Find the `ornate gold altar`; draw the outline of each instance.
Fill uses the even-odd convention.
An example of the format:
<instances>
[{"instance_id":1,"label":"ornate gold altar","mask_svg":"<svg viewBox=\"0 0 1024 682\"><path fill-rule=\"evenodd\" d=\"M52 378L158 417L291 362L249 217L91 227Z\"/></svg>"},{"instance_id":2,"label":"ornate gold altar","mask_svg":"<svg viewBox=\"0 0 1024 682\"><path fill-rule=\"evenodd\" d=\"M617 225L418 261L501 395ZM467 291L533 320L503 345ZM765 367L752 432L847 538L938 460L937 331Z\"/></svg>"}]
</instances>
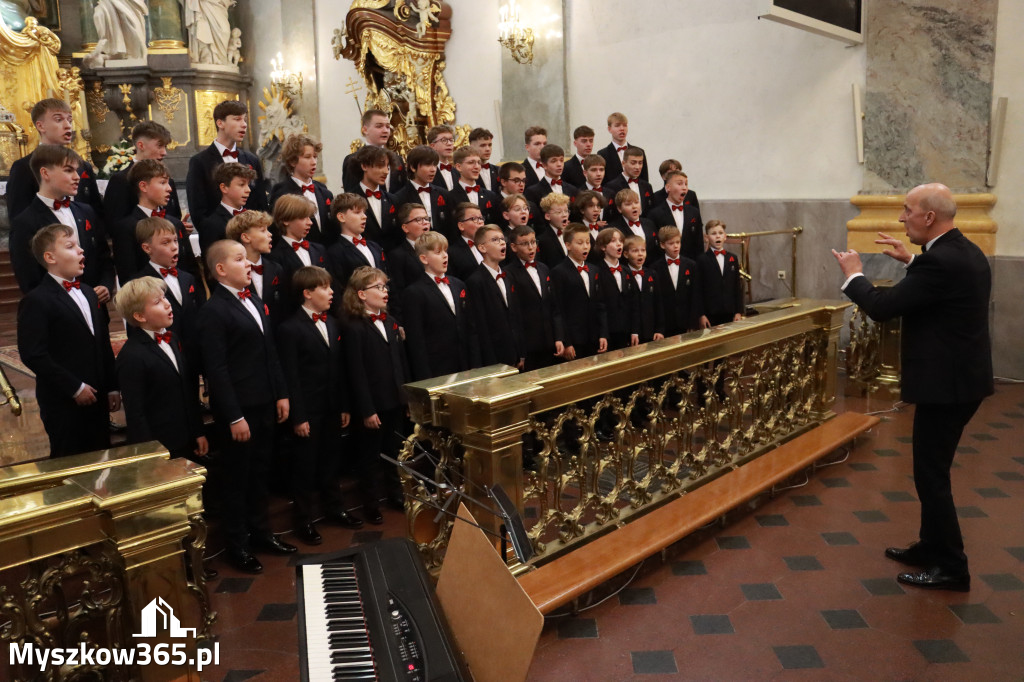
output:
<instances>
[{"instance_id":1,"label":"ornate gold altar","mask_svg":"<svg viewBox=\"0 0 1024 682\"><path fill-rule=\"evenodd\" d=\"M211 612L201 564L206 534L201 495L206 469L185 460L169 460L166 449L153 442L53 460L47 460L0 469L0 640L6 657L11 644L40 649L94 648L115 649L136 648L144 641L154 653L159 645L183 646L188 662L178 665L141 666L88 664L48 666L42 673L37 664L11 663L11 679L51 681L89 679L122 680L201 680L195 662L198 643L209 638L216 614ZM155 637L139 640L135 634L146 632L141 622L144 608L159 598L185 628L195 628L195 636L182 640L159 628Z\"/></svg>"},{"instance_id":2,"label":"ornate gold altar","mask_svg":"<svg viewBox=\"0 0 1024 682\"><path fill-rule=\"evenodd\" d=\"M365 84L366 90L364 109L377 108L391 115L393 134L387 146L404 157L412 147L424 143L426 130L435 125L452 124L455 119L455 107L444 78L444 47L451 34L451 9L446 2L431 0L421 9L415 0L354 0L347 14L344 29L336 29L333 42L335 59L344 57L353 61ZM456 134L456 146L468 139L469 126L463 126Z\"/></svg>"},{"instance_id":3,"label":"ornate gold altar","mask_svg":"<svg viewBox=\"0 0 1024 682\"><path fill-rule=\"evenodd\" d=\"M427 478L426 482L403 472L409 535L417 542L430 568L441 565L451 528L451 517L437 511L447 506L454 488L477 500L487 500L487 488L500 483L523 516L538 565L734 469L831 417L835 394L838 341L847 302L789 299L758 305L762 314L733 323L522 374L501 365L408 385L416 431L407 441L401 458ZM474 515L487 531L498 534L499 521L492 511Z\"/></svg>"},{"instance_id":4,"label":"ornate gold altar","mask_svg":"<svg viewBox=\"0 0 1024 682\"><path fill-rule=\"evenodd\" d=\"M52 97L66 100L71 107L75 130L79 132L74 143L75 150L85 158L89 157L90 149L89 142L82 133L88 129L82 97L83 85L78 68L65 69L58 66L57 58L61 45L59 38L51 30L39 25L35 18L29 16L21 32L12 31L0 17L0 103L15 116L16 121L26 136L25 150L34 149L38 142L38 134L31 120L31 107L39 100ZM5 153L4 164L10 166Z\"/></svg>"}]
</instances>

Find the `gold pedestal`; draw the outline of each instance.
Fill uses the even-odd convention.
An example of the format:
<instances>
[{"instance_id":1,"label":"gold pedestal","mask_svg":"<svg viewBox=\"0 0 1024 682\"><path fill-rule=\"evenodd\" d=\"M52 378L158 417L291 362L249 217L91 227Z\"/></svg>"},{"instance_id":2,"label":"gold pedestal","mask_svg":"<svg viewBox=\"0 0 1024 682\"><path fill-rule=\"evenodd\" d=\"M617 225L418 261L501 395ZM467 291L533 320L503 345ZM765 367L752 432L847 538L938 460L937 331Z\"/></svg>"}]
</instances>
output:
<instances>
[{"instance_id":1,"label":"gold pedestal","mask_svg":"<svg viewBox=\"0 0 1024 682\"><path fill-rule=\"evenodd\" d=\"M846 247L864 253L880 253L885 247L873 243L879 231L902 240L912 252L917 252L915 247L906 239L904 227L898 220L906 194L896 195L860 195L852 197L850 201L862 211L859 216L847 222L848 238ZM953 194L958 208L955 225L988 256L995 255L997 224L988 213L996 201L996 196L989 193Z\"/></svg>"}]
</instances>

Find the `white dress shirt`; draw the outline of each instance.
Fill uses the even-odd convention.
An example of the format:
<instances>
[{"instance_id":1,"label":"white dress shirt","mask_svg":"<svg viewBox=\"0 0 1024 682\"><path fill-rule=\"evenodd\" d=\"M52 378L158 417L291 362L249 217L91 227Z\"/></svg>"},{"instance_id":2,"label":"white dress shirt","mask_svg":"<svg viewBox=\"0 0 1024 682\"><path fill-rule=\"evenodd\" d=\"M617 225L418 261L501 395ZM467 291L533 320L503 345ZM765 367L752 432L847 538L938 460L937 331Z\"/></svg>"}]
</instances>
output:
<instances>
[{"instance_id":1,"label":"white dress shirt","mask_svg":"<svg viewBox=\"0 0 1024 682\"><path fill-rule=\"evenodd\" d=\"M233 297L239 300L239 301L256 322L261 331L265 333L261 316L255 305L250 298L241 299L237 296L241 290L230 286L222 282L221 285L229 291Z\"/></svg>"},{"instance_id":2,"label":"white dress shirt","mask_svg":"<svg viewBox=\"0 0 1024 682\"><path fill-rule=\"evenodd\" d=\"M262 274L258 274L255 269L251 269L250 274L252 283L258 296L262 299L263 297L263 287L264 277ZM261 256L259 261L252 263L252 265L259 266L264 264Z\"/></svg>"},{"instance_id":3,"label":"white dress shirt","mask_svg":"<svg viewBox=\"0 0 1024 682\"><path fill-rule=\"evenodd\" d=\"M346 239L356 247L357 249L363 256L371 267L375 267L375 262L372 251L368 247L367 245L361 244L354 244L352 235L342 234L341 236Z\"/></svg>"},{"instance_id":4,"label":"white dress shirt","mask_svg":"<svg viewBox=\"0 0 1024 682\"><path fill-rule=\"evenodd\" d=\"M538 272L536 266L532 267L526 267L526 261L520 260L523 264L526 271L530 276L533 281L538 293L542 294L541 284Z\"/></svg>"},{"instance_id":5,"label":"white dress shirt","mask_svg":"<svg viewBox=\"0 0 1024 682\"><path fill-rule=\"evenodd\" d=\"M670 277L672 283L673 289L677 288L679 273L679 265L670 262L667 266ZM668 260L668 256L666 256L666 260Z\"/></svg>"},{"instance_id":6,"label":"white dress shirt","mask_svg":"<svg viewBox=\"0 0 1024 682\"><path fill-rule=\"evenodd\" d=\"M453 295L449 284L443 281L439 282L437 280L438 275L428 274L433 280L447 302L452 312L455 313L455 304ZM442 277L446 277L446 273L439 276Z\"/></svg>"},{"instance_id":7,"label":"white dress shirt","mask_svg":"<svg viewBox=\"0 0 1024 682\"><path fill-rule=\"evenodd\" d=\"M544 178L548 183L551 189L552 193L564 194L561 182L558 184L553 184L556 179L549 176L545 174Z\"/></svg>"},{"instance_id":8,"label":"white dress shirt","mask_svg":"<svg viewBox=\"0 0 1024 682\"><path fill-rule=\"evenodd\" d=\"M182 293L180 284L177 277L168 272L166 275L161 275L162 279L167 285L168 289L180 305L182 302ZM151 261L150 262L150 266L159 273L161 269L167 269Z\"/></svg>"},{"instance_id":9,"label":"white dress shirt","mask_svg":"<svg viewBox=\"0 0 1024 682\"><path fill-rule=\"evenodd\" d=\"M466 193L469 201L475 204L479 205L480 201L480 197L479 192L475 191L469 191L468 187L475 187L478 185L468 185L460 179L460 184Z\"/></svg>"},{"instance_id":10,"label":"white dress shirt","mask_svg":"<svg viewBox=\"0 0 1024 682\"><path fill-rule=\"evenodd\" d=\"M618 289L621 293L623 287L621 270L611 273L616 283ZM617 262L609 262L607 258L605 260L605 264L609 269L613 268L620 267L620 263L616 261Z\"/></svg>"},{"instance_id":11,"label":"white dress shirt","mask_svg":"<svg viewBox=\"0 0 1024 682\"><path fill-rule=\"evenodd\" d=\"M412 186L416 191L417 196L420 201L427 210L429 215L432 215L431 196L431 192L419 192L421 188L430 188L426 185L420 185L414 181L411 181Z\"/></svg>"},{"instance_id":12,"label":"white dress shirt","mask_svg":"<svg viewBox=\"0 0 1024 682\"><path fill-rule=\"evenodd\" d=\"M289 237L283 237L284 241L292 248L305 267L311 265L310 255L308 248L304 248L301 246L297 249L293 246L299 241Z\"/></svg>"},{"instance_id":13,"label":"white dress shirt","mask_svg":"<svg viewBox=\"0 0 1024 682\"><path fill-rule=\"evenodd\" d=\"M483 262L483 256L481 252L477 249L475 245L471 246L469 243L471 240L463 235L461 236L464 242L474 256L478 265Z\"/></svg>"},{"instance_id":14,"label":"white dress shirt","mask_svg":"<svg viewBox=\"0 0 1024 682\"><path fill-rule=\"evenodd\" d=\"M439 163L438 168L438 172L441 176L448 190L453 189L454 185L453 175L451 170L446 169L442 169Z\"/></svg>"},{"instance_id":15,"label":"white dress shirt","mask_svg":"<svg viewBox=\"0 0 1024 682\"><path fill-rule=\"evenodd\" d=\"M304 189L301 196L311 202L313 205L318 207L317 199L314 191L308 189ZM295 176L291 176L291 179L301 188L312 186L313 182L311 178L307 183ZM317 225L320 226L320 214L319 209L313 214L313 218Z\"/></svg>"},{"instance_id":16,"label":"white dress shirt","mask_svg":"<svg viewBox=\"0 0 1024 682\"><path fill-rule=\"evenodd\" d=\"M159 349L168 357L175 368L180 374L180 370L173 350L167 342L156 342ZM155 336L156 332L149 330L143 330L150 338L155 340ZM158 333L166 333L167 329L161 329Z\"/></svg>"},{"instance_id":17,"label":"white dress shirt","mask_svg":"<svg viewBox=\"0 0 1024 682\"><path fill-rule=\"evenodd\" d=\"M577 262L570 257L569 259L577 270L583 282L588 295L590 295L590 280L588 271L579 269L582 267L587 266L589 271L589 264Z\"/></svg>"},{"instance_id":18,"label":"white dress shirt","mask_svg":"<svg viewBox=\"0 0 1024 682\"><path fill-rule=\"evenodd\" d=\"M478 182L489 191L493 191L491 184L492 177L490 171L490 162L483 164L480 177L478 178Z\"/></svg>"},{"instance_id":19,"label":"white dress shirt","mask_svg":"<svg viewBox=\"0 0 1024 682\"><path fill-rule=\"evenodd\" d=\"M497 271L485 263L484 266L495 280L502 295L506 308L508 305L508 301L504 278L505 277L499 279L498 276L501 272L500 267Z\"/></svg>"},{"instance_id":20,"label":"white dress shirt","mask_svg":"<svg viewBox=\"0 0 1024 682\"><path fill-rule=\"evenodd\" d=\"M77 222L69 206L54 210L53 206L56 201L37 192L37 197L51 210L58 222L71 228L73 237L76 244L81 245L81 241L78 232Z\"/></svg>"},{"instance_id":21,"label":"white dress shirt","mask_svg":"<svg viewBox=\"0 0 1024 682\"><path fill-rule=\"evenodd\" d=\"M557 242L560 246L563 252L563 255L567 255L567 246L562 238L562 235L560 234L561 230L549 224L549 228L554 234Z\"/></svg>"},{"instance_id":22,"label":"white dress shirt","mask_svg":"<svg viewBox=\"0 0 1024 682\"><path fill-rule=\"evenodd\" d=\"M384 321L378 319L372 321L373 324L378 331L386 342L388 342L388 337L386 329L384 325ZM366 311L367 315L372 314L380 314L380 311L375 312L367 308Z\"/></svg>"},{"instance_id":23,"label":"white dress shirt","mask_svg":"<svg viewBox=\"0 0 1024 682\"><path fill-rule=\"evenodd\" d=\"M379 226L384 226L381 218L382 204L382 199L377 198L374 196L367 196L366 192L374 192L381 191L380 187L371 188L360 182L361 193L368 203L375 216Z\"/></svg>"},{"instance_id":24,"label":"white dress shirt","mask_svg":"<svg viewBox=\"0 0 1024 682\"><path fill-rule=\"evenodd\" d=\"M330 345L327 333L326 323L321 320L317 320L314 324L324 341L328 346ZM312 319L312 315L316 312L310 309L304 304L302 307L303 311Z\"/></svg>"},{"instance_id":25,"label":"white dress shirt","mask_svg":"<svg viewBox=\"0 0 1024 682\"><path fill-rule=\"evenodd\" d=\"M93 335L95 335L95 331L89 303L87 298L80 288L65 289L68 294L73 300L83 316L88 327ZM64 289L64 283L72 280L66 280L52 273L47 273Z\"/></svg>"}]
</instances>

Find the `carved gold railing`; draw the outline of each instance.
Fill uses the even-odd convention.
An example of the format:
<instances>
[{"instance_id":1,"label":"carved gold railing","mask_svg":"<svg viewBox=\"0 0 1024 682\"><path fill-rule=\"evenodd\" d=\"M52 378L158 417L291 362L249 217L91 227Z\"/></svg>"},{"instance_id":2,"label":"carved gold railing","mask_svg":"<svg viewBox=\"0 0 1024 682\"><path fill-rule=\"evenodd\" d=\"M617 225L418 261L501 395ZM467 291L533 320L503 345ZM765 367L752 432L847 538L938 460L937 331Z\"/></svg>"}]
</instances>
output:
<instances>
[{"instance_id":1,"label":"carved gold railing","mask_svg":"<svg viewBox=\"0 0 1024 682\"><path fill-rule=\"evenodd\" d=\"M835 397L837 345L846 302L791 299L762 306L763 313L734 323L523 374L501 365L408 385L416 430L407 442L401 458L430 481L403 474L409 531L432 569L441 564L451 528L451 517L436 511L449 503L454 488L486 504L488 487L501 484L523 515L536 556L530 563L542 563L712 479L831 417ZM500 521L490 512L475 514L483 528L497 535Z\"/></svg>"},{"instance_id":2,"label":"carved gold railing","mask_svg":"<svg viewBox=\"0 0 1024 682\"><path fill-rule=\"evenodd\" d=\"M849 323L850 340L845 352L845 364L848 392L864 394L872 393L895 398L899 397L901 368L900 351L901 323L899 318L880 323L873 321L859 306L854 306ZM886 288L892 286L892 280L874 281L875 287Z\"/></svg>"},{"instance_id":3,"label":"carved gold railing","mask_svg":"<svg viewBox=\"0 0 1024 682\"><path fill-rule=\"evenodd\" d=\"M162 644L184 644L188 664L155 666L77 665L53 666L41 673L37 665L12 664L12 680L201 680L195 666L198 642L211 637L211 626L216 616L211 610L200 562L206 529L202 517L201 489L206 469L185 460L169 460L167 451L154 442L0 469L0 644L6 659L11 644L41 648L135 648L141 610L158 597L171 607L183 627L196 628L196 638L170 639L166 631L145 640L153 649Z\"/></svg>"}]
</instances>

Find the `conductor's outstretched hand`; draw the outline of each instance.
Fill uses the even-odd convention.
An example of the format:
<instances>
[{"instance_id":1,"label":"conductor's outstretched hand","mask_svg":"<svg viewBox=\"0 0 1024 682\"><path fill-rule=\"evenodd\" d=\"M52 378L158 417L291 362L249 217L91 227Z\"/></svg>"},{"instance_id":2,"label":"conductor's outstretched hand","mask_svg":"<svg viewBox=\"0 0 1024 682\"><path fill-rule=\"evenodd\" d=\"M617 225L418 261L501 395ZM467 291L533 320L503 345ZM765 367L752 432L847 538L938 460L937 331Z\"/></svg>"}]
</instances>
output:
<instances>
[{"instance_id":1,"label":"conductor's outstretched hand","mask_svg":"<svg viewBox=\"0 0 1024 682\"><path fill-rule=\"evenodd\" d=\"M912 258L912 256L906 248L902 241L879 231L879 239L874 240L876 244L889 246L893 248L883 250L882 253L905 264L909 264Z\"/></svg>"}]
</instances>

